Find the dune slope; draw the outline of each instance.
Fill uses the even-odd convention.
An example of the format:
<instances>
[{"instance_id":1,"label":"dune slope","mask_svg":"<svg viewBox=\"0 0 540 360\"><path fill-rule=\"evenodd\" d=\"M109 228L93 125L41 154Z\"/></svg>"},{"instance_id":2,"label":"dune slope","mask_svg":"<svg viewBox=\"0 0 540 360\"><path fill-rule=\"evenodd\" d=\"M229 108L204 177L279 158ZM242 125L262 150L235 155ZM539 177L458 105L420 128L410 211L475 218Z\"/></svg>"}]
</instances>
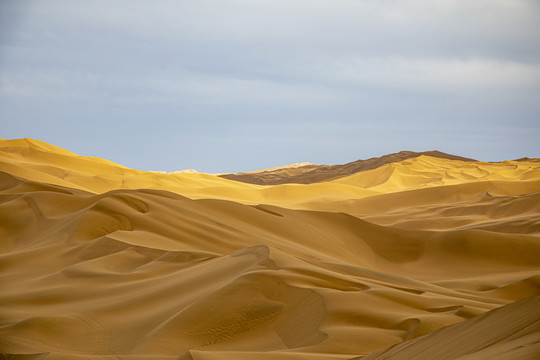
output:
<instances>
[{"instance_id":1,"label":"dune slope","mask_svg":"<svg viewBox=\"0 0 540 360\"><path fill-rule=\"evenodd\" d=\"M428 335L402 343L391 348L379 351L368 356L355 359L372 360L380 359L395 360L401 359L405 360L434 358L442 360L463 359L484 359L488 360L501 359L511 359L532 360L537 359L540 354L540 296L535 296L492 311L461 323L440 330Z\"/></svg>"},{"instance_id":2,"label":"dune slope","mask_svg":"<svg viewBox=\"0 0 540 360\"><path fill-rule=\"evenodd\" d=\"M318 165L306 163L301 163L300 166L289 166L256 171L232 174L224 174L219 176L228 179L252 184L267 185L274 185L290 183L308 184L327 181L355 174L356 173L377 168L383 165L402 161L424 155L436 158L469 161L475 161L471 159L443 153L438 151L417 152L407 151L401 151L401 152L363 160L359 160L341 165Z\"/></svg>"},{"instance_id":3,"label":"dune slope","mask_svg":"<svg viewBox=\"0 0 540 360\"><path fill-rule=\"evenodd\" d=\"M378 167L334 180L309 184L295 184L289 183L271 186L265 186L249 184L200 173L164 173L135 170L98 158L81 156L34 139L0 140L0 170L26 179L98 193L102 193L116 189L156 189L169 191L195 199L216 199L229 200L246 204L268 204L297 209L328 210L342 211L342 203L387 194L433 187L485 183L484 191L499 193L501 189L512 194L528 193L535 190L540 191L540 162L534 159L496 163L483 163L464 160L451 160L414 153L418 156L399 162L385 163ZM456 189L455 196L460 197L460 190Z\"/></svg>"},{"instance_id":4,"label":"dune slope","mask_svg":"<svg viewBox=\"0 0 540 360\"><path fill-rule=\"evenodd\" d=\"M490 164L420 157L359 173L332 182L262 186L244 184L203 174L157 174L129 169L100 159L86 158L40 142L23 140L4 146L0 154L0 353L8 358L57 359L352 359L372 354L370 358L410 358L409 348L427 360L463 333L468 333L465 351L449 358L484 359L499 349L529 355L537 353L537 308L540 291L539 178L533 161ZM482 329L499 325L500 331L488 336ZM473 173L471 165L485 170Z\"/></svg>"}]
</instances>

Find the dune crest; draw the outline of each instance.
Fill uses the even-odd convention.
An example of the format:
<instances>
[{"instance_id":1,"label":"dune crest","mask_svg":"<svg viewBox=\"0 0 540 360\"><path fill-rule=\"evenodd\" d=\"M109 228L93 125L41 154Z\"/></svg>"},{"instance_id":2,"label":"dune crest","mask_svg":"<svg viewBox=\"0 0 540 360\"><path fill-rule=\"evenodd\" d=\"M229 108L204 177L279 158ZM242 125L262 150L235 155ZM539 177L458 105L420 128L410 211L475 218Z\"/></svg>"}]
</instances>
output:
<instances>
[{"instance_id":1,"label":"dune crest","mask_svg":"<svg viewBox=\"0 0 540 360\"><path fill-rule=\"evenodd\" d=\"M377 352L368 356L354 359L372 360L381 359L393 360L404 359L421 359L436 358L442 360L459 359L511 359L532 360L537 359L540 352L540 296L535 296L492 311L461 323L437 331L431 334Z\"/></svg>"},{"instance_id":2,"label":"dune crest","mask_svg":"<svg viewBox=\"0 0 540 360\"><path fill-rule=\"evenodd\" d=\"M531 159L493 163L421 155L382 165L337 179L309 184L254 185L198 173L163 174L130 169L102 159L84 157L36 140L0 140L0 304L0 354L7 358L54 359L324 359L459 359L535 358L538 354L538 299L540 288L540 163Z\"/></svg>"},{"instance_id":3,"label":"dune crest","mask_svg":"<svg viewBox=\"0 0 540 360\"><path fill-rule=\"evenodd\" d=\"M406 151L382 156L365 160L359 160L341 165L318 165L307 163L299 163L286 166L234 174L220 174L221 177L229 179L253 184L264 185L274 185L291 183L308 184L327 181L355 174L362 171L374 169L384 165L422 156L428 156L437 158L468 161L475 161L471 159L448 154L437 151L418 152Z\"/></svg>"},{"instance_id":4,"label":"dune crest","mask_svg":"<svg viewBox=\"0 0 540 360\"><path fill-rule=\"evenodd\" d=\"M404 156L415 155L415 157L399 162L393 162L332 181L308 184L283 184L271 186L255 185L231 180L203 173L179 173L167 174L130 169L103 159L80 156L36 140L0 140L0 169L23 178L98 193L102 193L116 189L157 189L169 191L195 199L207 198L228 200L249 204L268 204L298 209L310 209L317 210L329 203L359 199L385 194L445 185L458 185L472 183L500 181L511 184L513 194L530 192L531 187L540 190L537 182L540 178L540 163L535 161L508 161L500 163L485 163L466 160L449 160L442 157L431 157L419 153L403 152Z\"/></svg>"}]
</instances>

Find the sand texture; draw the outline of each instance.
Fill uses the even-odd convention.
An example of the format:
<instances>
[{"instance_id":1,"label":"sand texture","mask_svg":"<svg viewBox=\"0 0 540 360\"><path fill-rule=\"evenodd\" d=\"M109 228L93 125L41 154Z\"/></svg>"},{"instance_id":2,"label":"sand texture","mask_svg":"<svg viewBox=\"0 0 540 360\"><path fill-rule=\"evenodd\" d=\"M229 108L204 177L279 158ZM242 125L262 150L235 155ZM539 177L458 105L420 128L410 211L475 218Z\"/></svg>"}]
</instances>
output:
<instances>
[{"instance_id":1,"label":"sand texture","mask_svg":"<svg viewBox=\"0 0 540 360\"><path fill-rule=\"evenodd\" d=\"M298 163L287 166L233 174L222 174L221 177L229 179L253 184L266 185L273 185L289 183L294 183L307 184L326 181L354 174L362 171L374 169L383 165L418 157L424 155L439 158L468 161L474 161L471 159L447 154L437 151L417 152L406 151L365 160L359 160L341 165L318 165L307 163Z\"/></svg>"},{"instance_id":2,"label":"sand texture","mask_svg":"<svg viewBox=\"0 0 540 360\"><path fill-rule=\"evenodd\" d=\"M35 139L0 140L0 357L20 359L323 359L460 359L539 359L540 351L540 162L536 159L488 163L450 156L421 154L386 162L329 179L303 183L284 182L274 185L252 184L201 173L163 173L134 170L102 159L83 157ZM318 164L282 168L293 173L306 166L315 171Z\"/></svg>"}]
</instances>

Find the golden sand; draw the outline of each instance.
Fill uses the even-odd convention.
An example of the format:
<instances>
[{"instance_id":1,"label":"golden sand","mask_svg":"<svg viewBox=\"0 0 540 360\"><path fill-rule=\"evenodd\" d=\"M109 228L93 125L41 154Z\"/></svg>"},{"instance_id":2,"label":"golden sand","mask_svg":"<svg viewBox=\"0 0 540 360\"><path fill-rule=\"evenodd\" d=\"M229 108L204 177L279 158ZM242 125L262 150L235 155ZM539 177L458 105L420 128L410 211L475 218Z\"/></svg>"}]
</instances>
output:
<instances>
[{"instance_id":1,"label":"golden sand","mask_svg":"<svg viewBox=\"0 0 540 360\"><path fill-rule=\"evenodd\" d=\"M157 173L130 169L103 159L84 157L36 140L0 140L0 354L28 359L354 359L370 354L366 359L538 359L540 351L540 162L533 160L490 163L441 158L422 155L331 180L308 184L253 185L200 173Z\"/></svg>"}]
</instances>

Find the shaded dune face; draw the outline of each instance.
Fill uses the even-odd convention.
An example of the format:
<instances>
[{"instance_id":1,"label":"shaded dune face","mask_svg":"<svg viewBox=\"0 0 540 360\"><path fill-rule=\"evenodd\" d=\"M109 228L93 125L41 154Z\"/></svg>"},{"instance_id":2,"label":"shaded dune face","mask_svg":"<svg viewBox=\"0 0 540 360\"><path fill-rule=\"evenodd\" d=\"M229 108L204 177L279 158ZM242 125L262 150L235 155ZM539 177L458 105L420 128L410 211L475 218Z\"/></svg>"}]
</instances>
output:
<instances>
[{"instance_id":1,"label":"shaded dune face","mask_svg":"<svg viewBox=\"0 0 540 360\"><path fill-rule=\"evenodd\" d=\"M30 141L15 144L30 148L0 152L0 314L0 352L9 358L48 359L351 359L373 353L370 358L417 358L482 359L506 353L533 360L537 354L537 309L540 286L539 201L540 181L534 161L474 165L469 161L420 157L336 180L318 184L257 187L199 174L168 175L139 172ZM378 189L375 195L345 198L365 186ZM443 344L460 344L458 352L445 351ZM131 189L124 188L126 183L138 185ZM84 165L93 164L90 173Z\"/></svg>"},{"instance_id":2,"label":"shaded dune face","mask_svg":"<svg viewBox=\"0 0 540 360\"><path fill-rule=\"evenodd\" d=\"M180 354L192 348L219 349L237 349L263 351L282 350L318 344L328 337L318 329L324 313L323 299L314 291L290 286L277 277L264 274L249 274L236 279L222 288L199 300L161 324L136 349L136 353L149 354L157 353Z\"/></svg>"},{"instance_id":3,"label":"shaded dune face","mask_svg":"<svg viewBox=\"0 0 540 360\"><path fill-rule=\"evenodd\" d=\"M35 315L2 328L4 346L10 348L10 337L32 339L49 351L64 350L104 353L111 351L147 354L178 354L197 347L248 347L259 350L275 350L312 345L324 340L327 336L318 330L324 311L322 298L314 291L289 285L277 274L277 267L270 258L269 247L261 245L248 247L223 255L213 252L183 251L182 236L198 239L198 234L190 234L189 220L172 230L173 225L158 220L138 217L151 209L148 203L131 195L115 192L101 196L88 195L80 201L79 211L66 213L62 218L57 213L53 221L50 213L43 210L48 204L60 202L65 194L54 192L52 188L31 207L26 208L28 217L39 215L45 221L34 229L32 243L17 246L12 257L5 257L3 275L9 279L27 270L33 270L34 286L21 288L5 300L25 313L36 307L36 311L55 314L50 316ZM164 229L155 240L155 247L134 245L150 233L152 226ZM2 204L2 211L11 212L18 204L17 197L13 197ZM78 313L79 302L86 303L85 299L91 299L90 313ZM157 195L146 196L157 202L171 199ZM47 258L35 258L39 251L47 252ZM147 327L144 331L134 331L141 322ZM115 233L124 234L119 241L112 238ZM58 234L67 234L58 244ZM217 244L214 250L219 250L224 246ZM176 201L186 200L174 195ZM72 306L74 311L64 314ZM130 330L130 336L126 337L126 329ZM126 316L131 310L134 316Z\"/></svg>"},{"instance_id":4,"label":"shaded dune face","mask_svg":"<svg viewBox=\"0 0 540 360\"><path fill-rule=\"evenodd\" d=\"M367 360L384 359L392 360L418 358L435 358L443 360L461 358L478 359L513 359L532 360L537 359L540 352L540 296L537 295L500 308L467 321L453 325L416 339L411 340L395 346L378 351L366 357L354 358Z\"/></svg>"}]
</instances>

